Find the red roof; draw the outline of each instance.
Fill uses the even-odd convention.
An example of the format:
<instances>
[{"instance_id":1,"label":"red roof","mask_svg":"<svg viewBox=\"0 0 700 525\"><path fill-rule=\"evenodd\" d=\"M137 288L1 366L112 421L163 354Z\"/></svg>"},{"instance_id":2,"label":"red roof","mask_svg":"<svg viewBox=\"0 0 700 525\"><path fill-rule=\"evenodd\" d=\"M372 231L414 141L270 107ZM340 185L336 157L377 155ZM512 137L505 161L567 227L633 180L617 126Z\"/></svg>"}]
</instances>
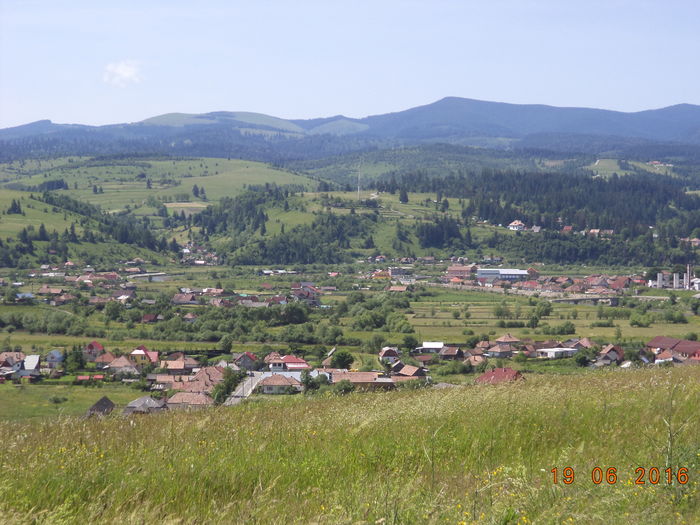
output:
<instances>
[{"instance_id":1,"label":"red roof","mask_svg":"<svg viewBox=\"0 0 700 525\"><path fill-rule=\"evenodd\" d=\"M488 372L486 372L477 378L476 379L476 383L489 384L495 384L503 382L514 381L523 377L520 372L510 368L497 368Z\"/></svg>"},{"instance_id":2,"label":"red roof","mask_svg":"<svg viewBox=\"0 0 700 525\"><path fill-rule=\"evenodd\" d=\"M291 363L306 364L306 361L303 359L293 355L284 355L281 360L286 363L289 364Z\"/></svg>"},{"instance_id":3,"label":"red roof","mask_svg":"<svg viewBox=\"0 0 700 525\"><path fill-rule=\"evenodd\" d=\"M646 344L648 348L656 348L667 349L672 348L682 341L673 337L666 337L662 335L658 335Z\"/></svg>"},{"instance_id":4,"label":"red roof","mask_svg":"<svg viewBox=\"0 0 700 525\"><path fill-rule=\"evenodd\" d=\"M90 376L81 375L76 377L76 380L81 381L86 381L90 380Z\"/></svg>"},{"instance_id":5,"label":"red roof","mask_svg":"<svg viewBox=\"0 0 700 525\"><path fill-rule=\"evenodd\" d=\"M92 341L86 346L89 346L94 349L102 351L105 348L100 343L96 341Z\"/></svg>"}]
</instances>

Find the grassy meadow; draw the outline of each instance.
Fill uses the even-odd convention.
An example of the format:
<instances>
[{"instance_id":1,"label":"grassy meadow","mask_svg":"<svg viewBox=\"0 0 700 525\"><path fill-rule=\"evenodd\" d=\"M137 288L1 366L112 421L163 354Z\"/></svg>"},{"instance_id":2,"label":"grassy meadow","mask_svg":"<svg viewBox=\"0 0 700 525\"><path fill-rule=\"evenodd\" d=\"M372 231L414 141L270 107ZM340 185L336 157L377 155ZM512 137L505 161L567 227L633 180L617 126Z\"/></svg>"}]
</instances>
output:
<instances>
[{"instance_id":1,"label":"grassy meadow","mask_svg":"<svg viewBox=\"0 0 700 525\"><path fill-rule=\"evenodd\" d=\"M5 452L0 459L0 509L5 523L74 523L90 521L105 523L460 523L582 523L691 524L700 521L699 469L700 463L700 421L696 407L700 396L700 366L669 369L608 371L573 377L527 375L525 381L510 385L461 387L445 390L412 390L303 399L299 396L202 411L173 413L128 419L118 416L97 421L63 417L37 422L8 422L0 426L0 436ZM661 469L661 483L635 484L637 467ZM593 468L617 468L614 483L592 483ZM575 470L574 483L564 485L560 474L566 466ZM687 468L688 483L683 485L674 477L681 466ZM674 480L668 485L663 470L671 466ZM560 469L558 484L553 482L552 468Z\"/></svg>"},{"instance_id":2,"label":"grassy meadow","mask_svg":"<svg viewBox=\"0 0 700 525\"><path fill-rule=\"evenodd\" d=\"M12 421L32 419L51 418L58 416L82 416L97 401L104 396L109 397L117 406L115 410L120 410L129 402L141 396L142 392L121 384L111 384L107 383L100 387L73 386L69 384L39 384L15 385L9 383L0 385L0 421ZM51 402L51 398L66 398L60 403Z\"/></svg>"},{"instance_id":3,"label":"grassy meadow","mask_svg":"<svg viewBox=\"0 0 700 525\"><path fill-rule=\"evenodd\" d=\"M148 204L149 197L174 203L181 202L180 208L192 209L195 203L207 204L218 201L222 196L234 196L240 193L246 185L259 185L265 183L309 185L310 179L257 162L240 160L210 159L145 160L141 159L103 161L85 158L47 160L43 164L27 163L22 167L16 163L0 165L0 177L11 184L36 185L48 180L63 179L68 186L68 190L61 190L74 198L101 206L105 211L117 211L129 208L137 214L148 214L154 211ZM205 188L208 201L192 196L193 185ZM93 193L93 186L101 187L104 193ZM147 179L151 179L151 189L147 189Z\"/></svg>"}]
</instances>

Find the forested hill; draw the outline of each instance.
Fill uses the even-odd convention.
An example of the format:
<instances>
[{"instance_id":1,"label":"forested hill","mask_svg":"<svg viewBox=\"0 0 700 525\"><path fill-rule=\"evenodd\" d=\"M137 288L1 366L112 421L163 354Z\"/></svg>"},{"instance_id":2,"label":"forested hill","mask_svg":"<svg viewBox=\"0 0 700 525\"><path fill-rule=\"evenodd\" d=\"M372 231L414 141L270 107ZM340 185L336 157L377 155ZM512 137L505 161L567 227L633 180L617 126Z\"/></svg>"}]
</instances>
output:
<instances>
[{"instance_id":1,"label":"forested hill","mask_svg":"<svg viewBox=\"0 0 700 525\"><path fill-rule=\"evenodd\" d=\"M592 153L617 149L686 144L692 146L692 152L700 148L700 106L682 104L660 109L631 113L585 108L563 108L541 105L519 105L449 97L433 103L399 112L354 119L341 116L304 120L287 120L262 114L245 112L218 112L203 114L166 114L135 123L98 126L56 124L45 120L0 131L0 160L15 160L34 156L90 154L151 153L197 156L236 157L276 162L284 160L318 158L347 153L415 144L440 142L502 149L528 147Z\"/></svg>"}]
</instances>

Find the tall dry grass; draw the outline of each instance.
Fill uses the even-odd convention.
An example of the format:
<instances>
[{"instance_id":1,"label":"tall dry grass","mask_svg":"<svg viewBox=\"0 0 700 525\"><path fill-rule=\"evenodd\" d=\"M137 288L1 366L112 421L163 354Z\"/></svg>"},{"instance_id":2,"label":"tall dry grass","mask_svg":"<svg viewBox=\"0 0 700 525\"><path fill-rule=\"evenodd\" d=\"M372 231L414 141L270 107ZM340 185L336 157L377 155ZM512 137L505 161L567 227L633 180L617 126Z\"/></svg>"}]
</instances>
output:
<instances>
[{"instance_id":1,"label":"tall dry grass","mask_svg":"<svg viewBox=\"0 0 700 525\"><path fill-rule=\"evenodd\" d=\"M465 387L446 390L408 391L310 399L297 397L198 412L181 412L128 419L84 420L69 418L23 423L4 423L0 428L3 454L0 464L0 515L5 522L40 523L114 522L127 523L554 523L699 523L700 407L700 366L663 370L609 371L577 377L532 376L518 385ZM689 484L634 485L635 467L665 467L670 453L674 467L689 468ZM592 468L618 467L618 483L596 485L589 479ZM572 485L553 484L550 468L574 467L577 477Z\"/></svg>"}]
</instances>

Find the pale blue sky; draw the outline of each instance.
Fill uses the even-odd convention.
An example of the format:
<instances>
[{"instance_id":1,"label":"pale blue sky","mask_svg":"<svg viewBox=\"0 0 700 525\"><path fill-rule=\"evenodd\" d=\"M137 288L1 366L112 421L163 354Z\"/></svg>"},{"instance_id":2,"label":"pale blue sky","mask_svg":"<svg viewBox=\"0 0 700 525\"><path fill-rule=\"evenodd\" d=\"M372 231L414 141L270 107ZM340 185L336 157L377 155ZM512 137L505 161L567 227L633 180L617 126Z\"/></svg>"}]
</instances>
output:
<instances>
[{"instance_id":1,"label":"pale blue sky","mask_svg":"<svg viewBox=\"0 0 700 525\"><path fill-rule=\"evenodd\" d=\"M180 1L80 1L0 0L0 128L48 118L56 122L98 124L137 121L166 112L256 111L286 118L309 118L343 114L354 117L402 110L450 96L509 102L594 107L627 111L656 108L683 102L700 104L700 1L595 0L369 1Z\"/></svg>"}]
</instances>

